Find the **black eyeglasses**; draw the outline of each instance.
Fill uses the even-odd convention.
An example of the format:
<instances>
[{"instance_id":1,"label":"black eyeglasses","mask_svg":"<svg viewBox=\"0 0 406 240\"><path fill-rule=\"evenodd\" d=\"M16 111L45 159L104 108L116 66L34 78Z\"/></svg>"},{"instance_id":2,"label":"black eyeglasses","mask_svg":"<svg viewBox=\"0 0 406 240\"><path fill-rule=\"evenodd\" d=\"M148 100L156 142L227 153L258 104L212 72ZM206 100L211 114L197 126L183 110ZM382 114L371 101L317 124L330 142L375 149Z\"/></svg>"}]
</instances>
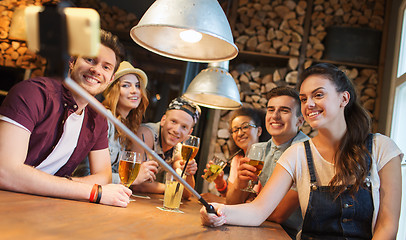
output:
<instances>
[{"instance_id":1,"label":"black eyeglasses","mask_svg":"<svg viewBox=\"0 0 406 240\"><path fill-rule=\"evenodd\" d=\"M244 123L239 127L235 127L231 129L231 133L233 134L237 134L239 131L240 130L244 132L247 132L250 128L254 128L258 127L254 124L252 124L250 123L246 122Z\"/></svg>"}]
</instances>

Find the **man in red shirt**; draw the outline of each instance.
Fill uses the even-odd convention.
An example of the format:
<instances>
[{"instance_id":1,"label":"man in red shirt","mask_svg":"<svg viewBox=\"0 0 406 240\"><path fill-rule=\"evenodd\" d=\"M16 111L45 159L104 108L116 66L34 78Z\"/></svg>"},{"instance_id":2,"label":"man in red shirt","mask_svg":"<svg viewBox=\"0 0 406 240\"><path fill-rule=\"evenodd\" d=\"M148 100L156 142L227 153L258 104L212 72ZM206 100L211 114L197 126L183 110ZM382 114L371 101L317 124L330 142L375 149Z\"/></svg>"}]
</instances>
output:
<instances>
[{"instance_id":1,"label":"man in red shirt","mask_svg":"<svg viewBox=\"0 0 406 240\"><path fill-rule=\"evenodd\" d=\"M80 96L69 91L61 81L51 78L41 77L24 81L17 84L12 88L0 108L0 189L71 199L84 200L105 204L125 207L129 202L130 190L120 185L111 184L111 171L107 137L107 123L106 119L88 106L88 102ZM102 92L112 81L116 70L123 57L123 49L116 36L102 30L99 54L96 58L72 57L69 63L69 76L93 96ZM91 175L86 177L73 179L69 177L76 167L88 155L92 164Z\"/></svg>"}]
</instances>

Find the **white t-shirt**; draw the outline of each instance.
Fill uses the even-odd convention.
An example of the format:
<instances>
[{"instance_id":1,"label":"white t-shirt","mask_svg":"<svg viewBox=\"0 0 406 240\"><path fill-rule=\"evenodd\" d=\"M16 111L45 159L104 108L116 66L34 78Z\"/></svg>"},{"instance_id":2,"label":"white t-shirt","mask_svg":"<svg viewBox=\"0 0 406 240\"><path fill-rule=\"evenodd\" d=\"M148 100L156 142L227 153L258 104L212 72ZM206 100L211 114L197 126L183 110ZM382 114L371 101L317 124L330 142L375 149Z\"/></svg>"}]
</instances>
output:
<instances>
[{"instance_id":1,"label":"white t-shirt","mask_svg":"<svg viewBox=\"0 0 406 240\"><path fill-rule=\"evenodd\" d=\"M77 145L78 140L80 133L82 125L84 119L85 111L82 111L82 115L77 115L76 113L72 113L66 120L64 126L63 133L57 144L53 150L47 158L40 164L36 168L40 170L48 173L54 175L60 168L64 166L69 159ZM29 130L17 122L7 117L0 115L0 120L5 121L20 127L24 129L29 132Z\"/></svg>"},{"instance_id":2,"label":"white t-shirt","mask_svg":"<svg viewBox=\"0 0 406 240\"><path fill-rule=\"evenodd\" d=\"M63 133L57 144L53 150L44 161L39 164L36 168L47 173L53 175L62 167L66 164L75 149L76 148L81 129L85 113L83 110L81 115L78 115L75 113L70 114L65 123L63 129Z\"/></svg>"},{"instance_id":3,"label":"white t-shirt","mask_svg":"<svg viewBox=\"0 0 406 240\"><path fill-rule=\"evenodd\" d=\"M299 199L303 218L305 215L309 199L310 189L310 178L304 145L303 143L298 143L293 145L283 153L278 162L281 166L285 168L291 176L298 189ZM372 185L374 208L374 214L373 227L374 227L379 209L379 186L380 184L378 172L393 158L399 156L403 159L403 154L391 138L377 133L374 138L372 150L371 181ZM335 174L334 165L322 158L311 139L310 141L310 145L312 153L317 181L317 186L327 186L332 178Z\"/></svg>"}]
</instances>

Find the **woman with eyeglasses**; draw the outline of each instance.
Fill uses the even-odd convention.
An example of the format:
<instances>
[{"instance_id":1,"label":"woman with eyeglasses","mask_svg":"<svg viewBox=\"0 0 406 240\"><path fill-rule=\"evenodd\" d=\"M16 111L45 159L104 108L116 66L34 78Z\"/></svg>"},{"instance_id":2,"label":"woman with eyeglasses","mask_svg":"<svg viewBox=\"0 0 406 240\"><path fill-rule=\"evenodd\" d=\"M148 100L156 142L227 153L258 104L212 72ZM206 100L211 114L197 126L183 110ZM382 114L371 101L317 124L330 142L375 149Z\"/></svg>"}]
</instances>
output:
<instances>
[{"instance_id":1,"label":"woman with eyeglasses","mask_svg":"<svg viewBox=\"0 0 406 240\"><path fill-rule=\"evenodd\" d=\"M269 136L265 130L263 135L262 127L265 117L265 113L260 110L249 107L244 107L233 112L229 121L230 129L230 133L234 143L234 148L232 151L235 155L231 161L230 172L227 182L224 178L224 172L220 173L214 181L216 188L221 195L221 199L211 194L203 194L203 196L209 200L224 202L227 191L237 179L237 170L240 163L240 159L245 156L248 150L251 145L260 141L266 141Z\"/></svg>"}]
</instances>

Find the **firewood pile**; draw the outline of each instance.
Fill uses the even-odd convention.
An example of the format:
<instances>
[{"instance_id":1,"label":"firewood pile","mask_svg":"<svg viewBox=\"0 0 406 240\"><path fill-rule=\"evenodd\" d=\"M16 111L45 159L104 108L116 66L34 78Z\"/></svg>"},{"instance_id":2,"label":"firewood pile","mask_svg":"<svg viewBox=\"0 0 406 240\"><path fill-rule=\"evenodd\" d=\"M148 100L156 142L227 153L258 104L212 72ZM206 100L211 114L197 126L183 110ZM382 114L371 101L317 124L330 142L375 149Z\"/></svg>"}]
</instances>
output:
<instances>
[{"instance_id":1,"label":"firewood pile","mask_svg":"<svg viewBox=\"0 0 406 240\"><path fill-rule=\"evenodd\" d=\"M288 0L258 0L254 1L244 0L240 0L237 11L237 21L233 33L237 47L241 50L253 51L267 53L295 56L299 56L299 52L304 32L304 24L307 2L303 0L298 1Z\"/></svg>"},{"instance_id":2,"label":"firewood pile","mask_svg":"<svg viewBox=\"0 0 406 240\"><path fill-rule=\"evenodd\" d=\"M99 13L100 17L100 24L101 28L108 30L123 31L128 31L134 26L138 23L139 19L134 13L130 13L125 10L120 8L116 6L111 6L106 3L99 0L77 0L73 2L75 2L77 6L84 7L93 8Z\"/></svg>"},{"instance_id":3,"label":"firewood pile","mask_svg":"<svg viewBox=\"0 0 406 240\"><path fill-rule=\"evenodd\" d=\"M27 69L31 70L31 76L42 76L45 70L46 60L35 54L29 51L27 47L26 42L20 39L14 39L9 36L10 28L14 12L18 7L22 7L30 5L41 5L42 1L34 0L4 0L0 2L0 50L1 54L0 61L0 66L16 68L20 68Z\"/></svg>"},{"instance_id":4,"label":"firewood pile","mask_svg":"<svg viewBox=\"0 0 406 240\"><path fill-rule=\"evenodd\" d=\"M44 75L47 60L29 51L26 42L20 39L14 39L9 35L13 14L17 8L32 5L41 5L46 2L59 2L54 0L4 0L0 2L0 50L1 54L0 61L0 66L28 69L31 71L30 77L40 76ZM88 7L96 9L100 15L101 27L108 30L127 30L138 23L138 18L133 13L129 13L115 6L110 6L103 2L96 0L84 1L80 0L74 5L82 7Z\"/></svg>"},{"instance_id":5,"label":"firewood pile","mask_svg":"<svg viewBox=\"0 0 406 240\"><path fill-rule=\"evenodd\" d=\"M307 46L306 57L318 60L322 58L325 47L323 41L327 34L326 29L330 26L361 27L374 29L382 31L384 26L385 4L385 0L378 0L374 1L368 0L315 0L314 3L311 19L311 25L308 45Z\"/></svg>"}]
</instances>

